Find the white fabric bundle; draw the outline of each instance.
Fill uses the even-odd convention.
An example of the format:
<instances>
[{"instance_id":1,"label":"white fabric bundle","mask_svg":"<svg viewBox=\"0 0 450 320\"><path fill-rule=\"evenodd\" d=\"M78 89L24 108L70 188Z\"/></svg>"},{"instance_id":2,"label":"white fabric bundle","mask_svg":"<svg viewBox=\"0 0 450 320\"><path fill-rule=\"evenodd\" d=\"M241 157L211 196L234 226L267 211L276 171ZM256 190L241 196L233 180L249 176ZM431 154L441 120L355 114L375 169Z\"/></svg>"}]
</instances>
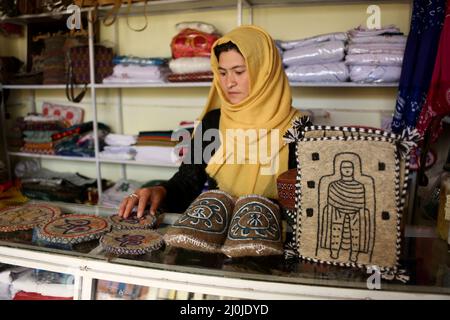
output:
<instances>
[{"instance_id":1,"label":"white fabric bundle","mask_svg":"<svg viewBox=\"0 0 450 320\"><path fill-rule=\"evenodd\" d=\"M349 38L349 42L350 44L355 43L401 43L406 44L407 38L406 36L400 35L378 35L380 36L359 37L357 37Z\"/></svg>"},{"instance_id":2,"label":"white fabric bundle","mask_svg":"<svg viewBox=\"0 0 450 320\"><path fill-rule=\"evenodd\" d=\"M169 63L170 70L175 74L184 74L191 73L206 72L211 71L211 65L210 58L204 57L186 57L184 58L172 59Z\"/></svg>"},{"instance_id":3,"label":"white fabric bundle","mask_svg":"<svg viewBox=\"0 0 450 320\"><path fill-rule=\"evenodd\" d=\"M303 47L312 45L328 41L347 41L348 37L347 33L341 32L337 32L335 33L331 33L318 35L306 38L296 40L286 41L277 41L277 42L283 50L290 50L299 47Z\"/></svg>"},{"instance_id":4,"label":"white fabric bundle","mask_svg":"<svg viewBox=\"0 0 450 320\"><path fill-rule=\"evenodd\" d=\"M217 32L216 28L212 25L207 23L195 21L191 21L187 22L181 22L177 24L176 25L176 30L179 32L185 29L192 29L196 30L210 34L215 33Z\"/></svg>"},{"instance_id":5,"label":"white fabric bundle","mask_svg":"<svg viewBox=\"0 0 450 320\"><path fill-rule=\"evenodd\" d=\"M348 80L349 74L348 68L342 61L337 63L325 64L292 66L287 68L285 71L289 80L295 82L344 82Z\"/></svg>"},{"instance_id":6,"label":"white fabric bundle","mask_svg":"<svg viewBox=\"0 0 450 320\"><path fill-rule=\"evenodd\" d=\"M135 159L137 161L151 162L155 164L168 165L178 164L181 161L176 152L179 149L174 147L150 146L137 146L134 147L137 152Z\"/></svg>"},{"instance_id":7,"label":"white fabric bundle","mask_svg":"<svg viewBox=\"0 0 450 320\"><path fill-rule=\"evenodd\" d=\"M64 117L63 116L45 115L29 115L24 117L24 121L37 122L46 122L63 121L64 119Z\"/></svg>"},{"instance_id":8,"label":"white fabric bundle","mask_svg":"<svg viewBox=\"0 0 450 320\"><path fill-rule=\"evenodd\" d=\"M114 67L113 75L107 78L106 82L113 80L117 80L132 79L138 81L163 81L167 75L168 71L166 67L152 65L148 66L134 65L130 64L130 65L119 64Z\"/></svg>"},{"instance_id":9,"label":"white fabric bundle","mask_svg":"<svg viewBox=\"0 0 450 320\"><path fill-rule=\"evenodd\" d=\"M403 54L350 54L345 57L346 65L380 65L397 66L401 66L403 61Z\"/></svg>"},{"instance_id":10,"label":"white fabric bundle","mask_svg":"<svg viewBox=\"0 0 450 320\"><path fill-rule=\"evenodd\" d=\"M345 53L345 46L344 41L329 41L305 47L300 47L290 50L284 52L283 59L283 64L288 66L299 65L318 64L322 64L341 61L344 57Z\"/></svg>"},{"instance_id":11,"label":"white fabric bundle","mask_svg":"<svg viewBox=\"0 0 450 320\"><path fill-rule=\"evenodd\" d=\"M399 28L394 25L390 25L377 29L371 29L360 26L356 28L351 30L348 32L349 36L353 38L358 37L370 37L377 36L385 34L397 34L401 33Z\"/></svg>"},{"instance_id":12,"label":"white fabric bundle","mask_svg":"<svg viewBox=\"0 0 450 320\"><path fill-rule=\"evenodd\" d=\"M404 54L405 48L405 43L367 43L362 44L351 44L347 46L347 54L362 54L371 53L376 54L376 53L399 54Z\"/></svg>"},{"instance_id":13,"label":"white fabric bundle","mask_svg":"<svg viewBox=\"0 0 450 320\"><path fill-rule=\"evenodd\" d=\"M350 75L351 81L355 82L370 83L391 83L398 82L400 78L402 68L398 66L350 66Z\"/></svg>"},{"instance_id":14,"label":"white fabric bundle","mask_svg":"<svg viewBox=\"0 0 450 320\"><path fill-rule=\"evenodd\" d=\"M130 146L136 144L138 138L134 135L113 134L108 134L105 139L105 143L109 145L110 146Z\"/></svg>"},{"instance_id":15,"label":"white fabric bundle","mask_svg":"<svg viewBox=\"0 0 450 320\"><path fill-rule=\"evenodd\" d=\"M132 147L124 146L106 146L102 152L100 152L100 158L106 159L119 160L132 160L134 159L136 154L136 150Z\"/></svg>"}]
</instances>

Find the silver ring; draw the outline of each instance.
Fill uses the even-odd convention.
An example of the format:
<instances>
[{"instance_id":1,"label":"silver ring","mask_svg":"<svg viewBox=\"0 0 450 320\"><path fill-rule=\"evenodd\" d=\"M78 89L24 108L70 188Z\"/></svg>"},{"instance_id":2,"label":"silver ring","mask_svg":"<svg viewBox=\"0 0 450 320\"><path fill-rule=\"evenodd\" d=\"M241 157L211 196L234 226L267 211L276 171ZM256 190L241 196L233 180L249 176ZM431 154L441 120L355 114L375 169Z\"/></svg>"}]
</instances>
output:
<instances>
[{"instance_id":1,"label":"silver ring","mask_svg":"<svg viewBox=\"0 0 450 320\"><path fill-rule=\"evenodd\" d=\"M139 199L139 196L137 194L133 193L128 196L130 198L134 198Z\"/></svg>"}]
</instances>

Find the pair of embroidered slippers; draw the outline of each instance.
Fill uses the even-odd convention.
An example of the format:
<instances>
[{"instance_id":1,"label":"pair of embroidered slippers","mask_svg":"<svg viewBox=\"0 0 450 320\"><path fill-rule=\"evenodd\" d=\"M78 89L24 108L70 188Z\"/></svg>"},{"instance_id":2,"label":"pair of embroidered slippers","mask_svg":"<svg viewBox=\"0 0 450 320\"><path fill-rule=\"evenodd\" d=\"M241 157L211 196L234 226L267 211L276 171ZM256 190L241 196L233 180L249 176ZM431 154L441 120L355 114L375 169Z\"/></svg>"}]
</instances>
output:
<instances>
[{"instance_id":1,"label":"pair of embroidered slippers","mask_svg":"<svg viewBox=\"0 0 450 320\"><path fill-rule=\"evenodd\" d=\"M201 193L167 232L164 237L165 242L172 246L198 251L215 253L221 252L230 257L259 256L282 255L283 251L280 210L277 204L267 198L257 195L242 196L236 200L225 192L218 190L213 190Z\"/></svg>"}]
</instances>

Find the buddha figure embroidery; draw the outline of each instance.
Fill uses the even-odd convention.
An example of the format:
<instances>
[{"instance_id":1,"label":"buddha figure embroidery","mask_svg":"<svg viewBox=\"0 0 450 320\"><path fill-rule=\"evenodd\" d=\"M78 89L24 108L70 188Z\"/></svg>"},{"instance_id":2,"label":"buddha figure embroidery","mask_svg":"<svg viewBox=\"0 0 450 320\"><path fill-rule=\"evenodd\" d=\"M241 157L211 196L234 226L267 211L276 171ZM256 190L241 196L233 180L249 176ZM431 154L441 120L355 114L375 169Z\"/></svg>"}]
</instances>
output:
<instances>
[{"instance_id":1,"label":"buddha figure embroidery","mask_svg":"<svg viewBox=\"0 0 450 320\"><path fill-rule=\"evenodd\" d=\"M341 256L344 250L352 263L358 263L358 254L363 253L368 254L370 262L372 257L375 233L375 187L374 179L370 176L362 174L361 158L353 153L342 153L335 156L333 166L334 171L332 175L324 176L320 179L319 186L319 241L316 248L316 255L319 247L329 250L329 256L334 260L347 260Z\"/></svg>"}]
</instances>

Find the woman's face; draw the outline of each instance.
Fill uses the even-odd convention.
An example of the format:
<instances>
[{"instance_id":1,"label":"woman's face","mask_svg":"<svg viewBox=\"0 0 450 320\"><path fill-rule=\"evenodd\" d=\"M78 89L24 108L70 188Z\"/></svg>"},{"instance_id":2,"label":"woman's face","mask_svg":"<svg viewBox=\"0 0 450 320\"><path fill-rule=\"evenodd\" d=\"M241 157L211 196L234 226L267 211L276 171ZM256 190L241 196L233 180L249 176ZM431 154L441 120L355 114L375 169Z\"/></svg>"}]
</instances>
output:
<instances>
[{"instance_id":1,"label":"woman's face","mask_svg":"<svg viewBox=\"0 0 450 320\"><path fill-rule=\"evenodd\" d=\"M250 84L249 73L247 69L245 61L242 55L235 50L229 50L231 51L222 52L219 57L219 73L220 85L228 101L232 104L237 104L239 103L249 96L250 90Z\"/></svg>"}]
</instances>

